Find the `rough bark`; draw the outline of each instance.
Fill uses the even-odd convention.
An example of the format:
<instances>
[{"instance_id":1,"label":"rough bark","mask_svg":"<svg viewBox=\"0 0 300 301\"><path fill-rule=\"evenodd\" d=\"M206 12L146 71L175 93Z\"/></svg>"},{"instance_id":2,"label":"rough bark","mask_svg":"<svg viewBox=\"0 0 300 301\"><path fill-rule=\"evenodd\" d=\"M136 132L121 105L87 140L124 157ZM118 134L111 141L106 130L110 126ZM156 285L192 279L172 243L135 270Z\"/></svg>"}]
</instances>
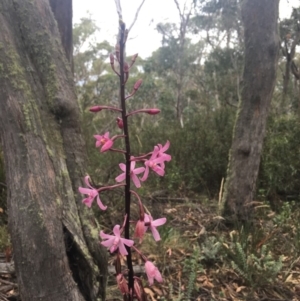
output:
<instances>
[{"instance_id":1,"label":"rough bark","mask_svg":"<svg viewBox=\"0 0 300 301\"><path fill-rule=\"evenodd\" d=\"M275 85L277 61L278 63L279 42L277 22L278 18L278 8L279 0L245 0L242 9L242 15L244 26L244 32L245 53L241 95L241 100L233 135L233 140L229 157L229 163L223 198L224 206L224 214L227 218L235 220L249 220L253 211L251 205L255 193L257 176L258 174L262 149L270 103Z\"/></svg>"},{"instance_id":2,"label":"rough bark","mask_svg":"<svg viewBox=\"0 0 300 301\"><path fill-rule=\"evenodd\" d=\"M72 72L63 49L57 25L48 0L0 0L0 132L4 155L8 195L9 224L14 252L14 258L21 295L23 301L43 300L56 301L93 301L105 297L105 288L107 271L106 260L106 251L100 247L98 235L98 226L90 210L82 205L80 196L77 191L85 174L86 155L79 123L79 111L74 91Z\"/></svg>"}]
</instances>

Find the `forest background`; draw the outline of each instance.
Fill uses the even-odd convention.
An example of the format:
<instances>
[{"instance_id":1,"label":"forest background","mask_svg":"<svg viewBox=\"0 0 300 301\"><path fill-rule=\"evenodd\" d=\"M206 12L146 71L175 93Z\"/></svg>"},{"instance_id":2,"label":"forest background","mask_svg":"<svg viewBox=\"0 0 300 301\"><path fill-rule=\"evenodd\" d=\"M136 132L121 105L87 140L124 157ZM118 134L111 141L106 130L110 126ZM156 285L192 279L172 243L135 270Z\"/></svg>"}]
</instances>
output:
<instances>
[{"instance_id":1,"label":"forest background","mask_svg":"<svg viewBox=\"0 0 300 301\"><path fill-rule=\"evenodd\" d=\"M261 299L265 297L297 298L299 278L298 271L300 229L294 222L299 217L300 157L300 75L299 71L300 57L297 52L300 39L300 7L294 7L289 16L280 20L281 51L277 72L277 79L272 101L257 185L255 226L235 225L235 229L229 232L220 215L222 184L228 164L228 155L231 145L233 129L239 103L244 50L240 5L239 1L199 1L195 7L192 2L178 9L174 0L173 5L179 16L179 23L160 23L156 25L161 44L148 58L139 57L131 73L128 86L132 86L140 77L144 80L138 95L128 103L130 109L159 107L162 113L152 118L144 115L136 116L132 121L131 132L132 150L137 153L150 148L158 141L170 140L172 160L168 165L166 176L162 178L153 177L140 189L141 193L157 211L166 210L170 224L163 229L159 260L164 259L163 268L164 274L169 276L164 286L152 291L152 295L170 296L168 300L193 300L205 296L211 300L240 300L244 298ZM120 160L109 152L100 158L92 135L115 129L115 121L109 113L91 115L87 110L94 105L118 105L117 79L111 70L108 56L114 49L113 41L101 39L101 31L92 15L87 15L74 23L74 72L79 104L83 119L84 134L89 154L89 174L99 185L113 181ZM1 203L5 211L6 190L4 170L0 165ZM114 204L116 213L120 208L120 196L106 195L103 200ZM113 214L100 218L101 228L111 228ZM9 246L4 217L2 232L2 248ZM295 52L289 74L285 73L288 57L294 48ZM140 50L137 41L136 50L131 54L127 48L128 57ZM187 247L186 240L193 242ZM151 242L146 247L151 251Z\"/></svg>"}]
</instances>

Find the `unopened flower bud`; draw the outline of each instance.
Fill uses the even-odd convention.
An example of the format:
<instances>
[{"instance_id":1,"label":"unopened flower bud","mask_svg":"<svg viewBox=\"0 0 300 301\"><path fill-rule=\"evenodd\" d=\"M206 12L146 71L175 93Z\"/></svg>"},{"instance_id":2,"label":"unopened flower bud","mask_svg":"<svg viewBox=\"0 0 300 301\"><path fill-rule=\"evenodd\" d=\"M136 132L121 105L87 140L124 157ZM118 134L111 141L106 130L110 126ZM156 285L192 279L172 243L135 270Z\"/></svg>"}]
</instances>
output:
<instances>
[{"instance_id":1,"label":"unopened flower bud","mask_svg":"<svg viewBox=\"0 0 300 301\"><path fill-rule=\"evenodd\" d=\"M102 110L103 109L102 106L94 106L90 108L89 111L94 112L98 112Z\"/></svg>"},{"instance_id":2,"label":"unopened flower bud","mask_svg":"<svg viewBox=\"0 0 300 301\"><path fill-rule=\"evenodd\" d=\"M141 79L137 80L137 81L134 85L134 90L137 91L140 87L142 83L142 79Z\"/></svg>"},{"instance_id":3,"label":"unopened flower bud","mask_svg":"<svg viewBox=\"0 0 300 301\"><path fill-rule=\"evenodd\" d=\"M135 61L138 56L138 53L134 54L132 58L132 62L136 62Z\"/></svg>"},{"instance_id":4,"label":"unopened flower bud","mask_svg":"<svg viewBox=\"0 0 300 301\"><path fill-rule=\"evenodd\" d=\"M160 113L160 110L156 108L151 108L153 109L142 109L131 112L126 115L129 116L139 113L146 113L151 115L155 115Z\"/></svg>"},{"instance_id":5,"label":"unopened flower bud","mask_svg":"<svg viewBox=\"0 0 300 301\"><path fill-rule=\"evenodd\" d=\"M139 219L136 224L134 235L134 237L139 238L140 243L142 242L145 232L145 226L144 219Z\"/></svg>"},{"instance_id":6,"label":"unopened flower bud","mask_svg":"<svg viewBox=\"0 0 300 301\"><path fill-rule=\"evenodd\" d=\"M151 115L155 115L160 113L160 110L155 108L151 108L153 109L150 109L146 111L145 112Z\"/></svg>"},{"instance_id":7,"label":"unopened flower bud","mask_svg":"<svg viewBox=\"0 0 300 301\"><path fill-rule=\"evenodd\" d=\"M144 288L140 279L135 277L134 282L134 291L135 297L136 297L138 301L143 301L147 300L147 297L145 293Z\"/></svg>"},{"instance_id":8,"label":"unopened flower bud","mask_svg":"<svg viewBox=\"0 0 300 301\"><path fill-rule=\"evenodd\" d=\"M123 129L124 125L123 124L123 120L119 117L117 117L116 120L117 124L120 129Z\"/></svg>"},{"instance_id":9,"label":"unopened flower bud","mask_svg":"<svg viewBox=\"0 0 300 301\"><path fill-rule=\"evenodd\" d=\"M119 289L122 294L122 295L126 295L130 293L129 292L128 285L126 280L122 274L118 274L116 277L117 283Z\"/></svg>"},{"instance_id":10,"label":"unopened flower bud","mask_svg":"<svg viewBox=\"0 0 300 301\"><path fill-rule=\"evenodd\" d=\"M129 66L127 62L124 62L124 67L123 68L125 73L128 73L129 69Z\"/></svg>"}]
</instances>

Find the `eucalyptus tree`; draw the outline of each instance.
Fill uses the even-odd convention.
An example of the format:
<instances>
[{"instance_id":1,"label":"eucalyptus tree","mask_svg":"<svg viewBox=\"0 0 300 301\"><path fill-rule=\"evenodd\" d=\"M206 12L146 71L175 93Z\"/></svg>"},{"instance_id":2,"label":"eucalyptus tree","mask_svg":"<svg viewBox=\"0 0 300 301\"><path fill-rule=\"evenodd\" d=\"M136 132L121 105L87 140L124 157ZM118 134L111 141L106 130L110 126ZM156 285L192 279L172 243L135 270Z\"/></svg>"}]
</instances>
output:
<instances>
[{"instance_id":1,"label":"eucalyptus tree","mask_svg":"<svg viewBox=\"0 0 300 301\"><path fill-rule=\"evenodd\" d=\"M279 54L278 15L279 0L244 0L242 7L242 17L244 25L244 46L245 50L244 59L244 68L242 80L243 86L241 92L241 99L236 121L231 149L223 199L225 206L224 214L230 219L247 220L251 217L252 209L252 203L256 190L256 184L260 163L263 141L265 135L266 125L270 104L276 81L276 73Z\"/></svg>"},{"instance_id":2,"label":"eucalyptus tree","mask_svg":"<svg viewBox=\"0 0 300 301\"><path fill-rule=\"evenodd\" d=\"M99 227L91 211L82 204L78 189L85 175L87 162L85 146L80 125L80 115L75 93L72 70L72 1L49 0L0 0L0 85L1 89L0 98L0 135L3 148L7 187L9 218L9 224L14 253L14 259L22 301L42 300L47 301L59 300L81 301L105 299L105 291L107 268L106 253L99 244Z\"/></svg>"}]
</instances>

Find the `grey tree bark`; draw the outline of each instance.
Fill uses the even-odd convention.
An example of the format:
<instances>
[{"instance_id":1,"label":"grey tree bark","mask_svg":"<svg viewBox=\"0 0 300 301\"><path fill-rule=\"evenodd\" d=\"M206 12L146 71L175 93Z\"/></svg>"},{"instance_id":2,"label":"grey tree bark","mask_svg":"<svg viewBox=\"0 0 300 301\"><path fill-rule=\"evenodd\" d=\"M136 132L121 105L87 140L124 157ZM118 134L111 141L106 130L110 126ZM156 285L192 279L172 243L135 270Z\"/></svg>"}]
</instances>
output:
<instances>
[{"instance_id":1,"label":"grey tree bark","mask_svg":"<svg viewBox=\"0 0 300 301\"><path fill-rule=\"evenodd\" d=\"M279 50L278 21L278 10L279 0L245 0L242 5L242 17L244 25L244 41L245 49L244 68L242 81L241 100L234 129L232 145L229 156L229 162L227 176L224 189L223 201L224 205L224 214L228 219L239 220L247 220L251 217L253 210L251 203L254 197L256 188L256 182L258 174L267 119L271 100L275 84Z\"/></svg>"},{"instance_id":2,"label":"grey tree bark","mask_svg":"<svg viewBox=\"0 0 300 301\"><path fill-rule=\"evenodd\" d=\"M91 211L82 205L78 189L85 174L87 158L80 127L80 116L74 88L72 73L67 52L58 29L60 21L56 21L48 0L0 0L0 136L3 147L8 195L9 222L17 276L22 300L27 301L41 300L46 301L87 301L104 300L107 270L106 251L100 246L98 225Z\"/></svg>"}]
</instances>

